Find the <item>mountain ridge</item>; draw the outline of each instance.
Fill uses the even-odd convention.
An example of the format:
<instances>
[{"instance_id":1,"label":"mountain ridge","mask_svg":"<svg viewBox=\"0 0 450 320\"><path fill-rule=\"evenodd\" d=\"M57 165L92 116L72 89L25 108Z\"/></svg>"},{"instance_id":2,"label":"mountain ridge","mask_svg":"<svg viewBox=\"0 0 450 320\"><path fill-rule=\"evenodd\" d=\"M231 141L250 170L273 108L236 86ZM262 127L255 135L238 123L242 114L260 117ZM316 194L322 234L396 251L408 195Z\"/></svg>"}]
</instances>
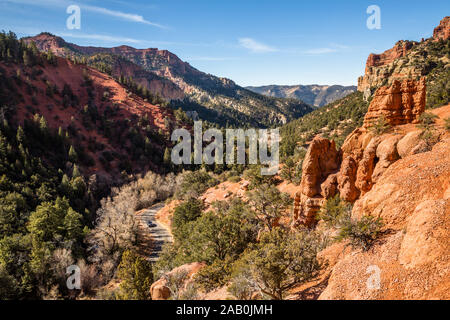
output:
<instances>
[{"instance_id":1,"label":"mountain ridge","mask_svg":"<svg viewBox=\"0 0 450 320\"><path fill-rule=\"evenodd\" d=\"M289 98L298 99L303 101L316 107L321 107L340 99L356 91L357 87L355 86L331 85L322 85L313 84L309 85L276 85L254 86L247 86L246 88L257 93L278 98Z\"/></svg>"},{"instance_id":2,"label":"mountain ridge","mask_svg":"<svg viewBox=\"0 0 450 320\"><path fill-rule=\"evenodd\" d=\"M179 90L173 89L177 93L174 97L165 95L164 92L154 92L172 101L172 106L181 107L186 111L196 111L203 120L222 125L232 125L266 127L282 124L311 112L313 108L302 101L291 99L272 98L257 94L237 85L233 80L222 78L199 71L188 63L182 61L179 57L167 50L161 50L154 48L138 49L128 46L122 46L110 48L98 47L85 47L70 43L61 38L48 33L42 33L36 36L22 39L26 42L34 42L40 51L51 51L56 55L68 58L75 57L82 59L88 59L97 54L102 54L118 56L139 67L143 70L168 81L175 85ZM139 84L146 85L142 80L136 79ZM123 73L120 68L115 73Z\"/></svg>"}]
</instances>

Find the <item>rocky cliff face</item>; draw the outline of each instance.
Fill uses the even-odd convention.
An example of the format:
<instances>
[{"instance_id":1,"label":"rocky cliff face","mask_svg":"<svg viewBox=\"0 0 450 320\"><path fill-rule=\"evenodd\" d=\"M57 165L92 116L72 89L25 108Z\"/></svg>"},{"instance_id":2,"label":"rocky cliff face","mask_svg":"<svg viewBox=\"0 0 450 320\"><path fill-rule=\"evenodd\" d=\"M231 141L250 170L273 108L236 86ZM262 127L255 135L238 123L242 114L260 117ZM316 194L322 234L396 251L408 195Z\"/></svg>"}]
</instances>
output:
<instances>
[{"instance_id":1,"label":"rocky cliff face","mask_svg":"<svg viewBox=\"0 0 450 320\"><path fill-rule=\"evenodd\" d=\"M336 150L334 142L319 136L312 141L303 162L303 170L301 184L295 198L294 220L296 224L302 224L311 225L315 223L315 215L326 200L339 192L342 199L349 202L353 202L371 190L373 186L382 174L396 161L400 158L397 146L404 138L409 139L406 135L388 133L381 136L374 135L369 129L372 124L382 118L392 126L404 125L417 122L420 115L425 109L425 99L426 89L425 78L418 81L406 80L402 82L395 82L391 87L382 87L377 90L364 119L364 125L354 131L348 136L340 150ZM402 150L402 155L409 155L411 150Z\"/></svg>"},{"instance_id":2,"label":"rocky cliff face","mask_svg":"<svg viewBox=\"0 0 450 320\"><path fill-rule=\"evenodd\" d=\"M296 197L296 209L293 214L297 224L314 225L316 213L328 198L339 192L342 199L353 203L352 218L357 219L368 215L381 218L384 224L382 237L367 251L357 249L349 250L344 243L333 244L318 255L330 263L324 271L325 287L318 299L449 299L450 256L447 249L450 238L450 162L448 158L450 151L450 134L443 128L444 120L450 116L450 104L432 111L438 118L433 129L440 142L431 147L425 147L421 135L422 131L414 124L424 109L425 80L396 82L391 86L378 89L371 103L363 125L348 136L341 149L337 151L331 141L317 136L312 142L304 161L302 182ZM367 128L380 117L385 117L393 127L391 131L378 136L373 135Z\"/></svg>"},{"instance_id":3,"label":"rocky cliff face","mask_svg":"<svg viewBox=\"0 0 450 320\"><path fill-rule=\"evenodd\" d=\"M377 180L372 189L355 202L352 213L353 218L359 218L364 215L369 215L382 218L385 225L385 233L369 251L353 250L344 250L342 243L333 245L320 254L330 262L330 276L326 287L318 299L449 299L450 258L448 247L450 240L450 164L447 157L450 153L450 141L449 134L442 131L442 127L438 126L442 139L428 152L414 154L412 150L420 140L413 138L418 135L413 126L407 125L403 128L411 131L403 137L395 137L393 141L400 139L396 146L400 159L391 164ZM438 115L441 111L447 118L450 114L450 105L432 112ZM409 155L403 152L409 144ZM379 282L372 282L377 273ZM385 145L394 145L391 141Z\"/></svg>"},{"instance_id":4,"label":"rocky cliff face","mask_svg":"<svg viewBox=\"0 0 450 320\"><path fill-rule=\"evenodd\" d=\"M390 87L382 87L377 90L370 105L367 113L364 119L364 127L368 128L381 117L390 125L399 125L409 123L417 123L419 119L420 114L424 112L425 108L426 90L426 81L424 77L419 81L407 80L401 81L395 80Z\"/></svg>"},{"instance_id":5,"label":"rocky cliff face","mask_svg":"<svg viewBox=\"0 0 450 320\"><path fill-rule=\"evenodd\" d=\"M450 38L450 16L446 17L442 20L441 21L438 27L435 28L433 34L433 39L436 40L446 40Z\"/></svg>"},{"instance_id":6,"label":"rocky cliff face","mask_svg":"<svg viewBox=\"0 0 450 320\"><path fill-rule=\"evenodd\" d=\"M445 45L441 46L441 50L436 50L435 42L439 40L441 41L448 42L450 38L450 17L446 17L441 22L439 26L434 30L434 34L432 38L420 42L408 41L400 41L392 48L380 54L370 54L366 63L365 74L358 79L358 91L364 92L366 98L370 97L380 86L392 84L395 80L415 79L430 74L439 64L448 65L449 63L448 58L446 58ZM443 67L441 71L446 70Z\"/></svg>"}]
</instances>

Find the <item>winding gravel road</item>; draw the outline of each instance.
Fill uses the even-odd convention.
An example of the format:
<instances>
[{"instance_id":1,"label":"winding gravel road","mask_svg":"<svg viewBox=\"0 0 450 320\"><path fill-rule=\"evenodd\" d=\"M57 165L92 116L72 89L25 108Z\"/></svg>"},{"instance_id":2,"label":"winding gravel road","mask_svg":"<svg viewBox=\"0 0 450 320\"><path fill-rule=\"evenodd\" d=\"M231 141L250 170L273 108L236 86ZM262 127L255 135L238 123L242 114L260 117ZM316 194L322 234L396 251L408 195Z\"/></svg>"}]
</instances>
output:
<instances>
[{"instance_id":1,"label":"winding gravel road","mask_svg":"<svg viewBox=\"0 0 450 320\"><path fill-rule=\"evenodd\" d=\"M159 203L144 211L140 216L143 222L148 226L151 238L155 242L151 252L149 261L157 261L162 250L163 245L173 242L173 238L169 230L156 220L156 214L165 206L164 203Z\"/></svg>"}]
</instances>

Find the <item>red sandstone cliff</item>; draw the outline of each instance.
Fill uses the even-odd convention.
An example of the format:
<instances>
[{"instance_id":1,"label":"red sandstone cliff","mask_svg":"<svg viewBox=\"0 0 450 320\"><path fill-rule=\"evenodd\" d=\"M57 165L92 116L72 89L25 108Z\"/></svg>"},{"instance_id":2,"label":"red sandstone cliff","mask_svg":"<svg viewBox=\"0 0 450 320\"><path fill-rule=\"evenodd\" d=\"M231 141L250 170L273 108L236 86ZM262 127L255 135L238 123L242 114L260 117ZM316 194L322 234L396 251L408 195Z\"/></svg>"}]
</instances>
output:
<instances>
[{"instance_id":1,"label":"red sandstone cliff","mask_svg":"<svg viewBox=\"0 0 450 320\"><path fill-rule=\"evenodd\" d=\"M380 54L370 54L366 63L365 74L358 79L358 91L365 92L366 99L379 87L387 84L390 85L396 80L415 79L419 77L428 75L431 72L430 65L431 61L436 64L440 63L447 64L448 62L445 58L445 52L440 53L435 51L432 44L439 40L444 41L449 41L450 37L450 17L445 17L435 29L432 38L419 42L409 41L400 41L396 43L394 47Z\"/></svg>"},{"instance_id":2,"label":"red sandstone cliff","mask_svg":"<svg viewBox=\"0 0 450 320\"><path fill-rule=\"evenodd\" d=\"M417 123L420 115L425 111L426 80L423 78L419 81L406 80L402 82L395 81L391 87L382 87L377 90L366 114L363 127L357 129L348 136L340 150L336 150L334 142L319 136L312 141L303 162L303 172L300 186L295 198L294 224L300 223L310 225L315 224L315 216L326 199L332 197L338 192L343 200L353 202L372 189L375 182L390 165L400 158L397 149L397 145L407 134L387 133L381 136L377 136L370 131L370 126L382 117L388 125L395 126ZM410 152L404 152L407 156Z\"/></svg>"}]
</instances>

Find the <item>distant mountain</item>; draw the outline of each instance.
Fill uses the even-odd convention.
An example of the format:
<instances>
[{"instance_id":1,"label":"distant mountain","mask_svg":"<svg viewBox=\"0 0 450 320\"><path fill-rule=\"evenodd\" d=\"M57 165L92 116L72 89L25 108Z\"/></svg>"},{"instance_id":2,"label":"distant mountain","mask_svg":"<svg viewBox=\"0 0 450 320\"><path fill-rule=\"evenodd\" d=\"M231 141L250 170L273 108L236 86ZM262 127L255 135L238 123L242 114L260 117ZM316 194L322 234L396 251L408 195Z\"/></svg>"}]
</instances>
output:
<instances>
[{"instance_id":1,"label":"distant mountain","mask_svg":"<svg viewBox=\"0 0 450 320\"><path fill-rule=\"evenodd\" d=\"M171 101L172 106L181 107L186 111L196 111L201 119L223 125L232 125L264 127L282 124L300 117L314 110L311 106L299 100L268 97L258 94L237 85L231 80L214 76L200 71L180 59L174 54L166 50L150 49L137 49L127 46L123 46L111 48L93 47L84 47L69 43L63 39L47 33L42 33L34 37L24 38L25 42L34 42L40 51L52 51L58 56L75 58L84 60L90 65L108 70L117 77L123 75L131 77L141 85Z\"/></svg>"},{"instance_id":2,"label":"distant mountain","mask_svg":"<svg viewBox=\"0 0 450 320\"><path fill-rule=\"evenodd\" d=\"M356 91L357 87L355 86L347 86L333 85L329 86L325 85L295 85L291 86L275 85L268 85L266 86L262 86L256 87L250 86L246 88L254 92L272 97L298 99L317 107L321 107L344 97Z\"/></svg>"}]
</instances>

